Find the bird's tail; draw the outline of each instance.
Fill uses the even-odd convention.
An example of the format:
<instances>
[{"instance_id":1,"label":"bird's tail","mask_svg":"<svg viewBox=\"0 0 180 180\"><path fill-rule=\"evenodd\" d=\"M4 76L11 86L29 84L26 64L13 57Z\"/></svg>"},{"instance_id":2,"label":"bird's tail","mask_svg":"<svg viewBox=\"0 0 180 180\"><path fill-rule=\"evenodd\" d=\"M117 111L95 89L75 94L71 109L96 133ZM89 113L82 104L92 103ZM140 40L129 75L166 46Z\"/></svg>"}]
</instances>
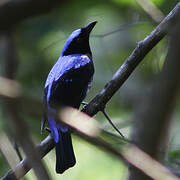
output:
<instances>
[{"instance_id":1,"label":"bird's tail","mask_svg":"<svg viewBox=\"0 0 180 180\"><path fill-rule=\"evenodd\" d=\"M75 165L76 161L72 145L72 142L70 133L67 131L68 132L63 132L59 131L60 139L58 143L54 143L56 144L56 172L61 174L66 170L71 167Z\"/></svg>"}]
</instances>

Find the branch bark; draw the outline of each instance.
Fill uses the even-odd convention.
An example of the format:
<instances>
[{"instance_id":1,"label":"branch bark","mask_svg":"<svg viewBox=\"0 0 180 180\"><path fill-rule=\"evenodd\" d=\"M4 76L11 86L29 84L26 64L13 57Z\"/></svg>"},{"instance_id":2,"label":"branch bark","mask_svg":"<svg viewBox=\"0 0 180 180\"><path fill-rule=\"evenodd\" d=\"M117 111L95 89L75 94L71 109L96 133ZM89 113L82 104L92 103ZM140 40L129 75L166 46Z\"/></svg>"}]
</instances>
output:
<instances>
[{"instance_id":1,"label":"branch bark","mask_svg":"<svg viewBox=\"0 0 180 180\"><path fill-rule=\"evenodd\" d=\"M83 110L83 112L85 112L91 116L95 115L97 112L103 110L105 106L107 103L123 84L128 78L134 70L143 59L151 50L169 31L173 26L177 24L178 20L178 17L180 13L180 3L178 3L175 7L165 18L145 39L139 42L137 46L132 53L125 61L117 71L112 78L98 94L95 98L93 98L90 102Z\"/></svg>"}]
</instances>

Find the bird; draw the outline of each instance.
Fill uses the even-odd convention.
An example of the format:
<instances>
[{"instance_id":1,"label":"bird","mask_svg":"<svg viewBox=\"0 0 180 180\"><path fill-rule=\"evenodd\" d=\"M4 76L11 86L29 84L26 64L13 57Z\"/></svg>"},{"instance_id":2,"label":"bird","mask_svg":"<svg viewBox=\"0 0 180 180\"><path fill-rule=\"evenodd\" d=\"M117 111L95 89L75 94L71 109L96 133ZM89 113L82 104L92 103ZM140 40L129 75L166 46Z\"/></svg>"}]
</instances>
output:
<instances>
[{"instance_id":1,"label":"bird","mask_svg":"<svg viewBox=\"0 0 180 180\"><path fill-rule=\"evenodd\" d=\"M50 129L51 135L54 141L56 150L56 173L61 174L68 169L76 164L76 160L72 144L71 133L71 129L64 124L56 121L55 115L58 110L58 107L69 106L78 109L86 96L91 86L93 78L94 72L94 65L92 57L92 53L90 48L89 41L90 34L97 22L98 21L94 21L83 27L72 32L70 36L67 39L57 61L49 73L46 80L44 89L43 98L43 118L41 124L41 132L44 128L46 120L47 121Z\"/></svg>"}]
</instances>

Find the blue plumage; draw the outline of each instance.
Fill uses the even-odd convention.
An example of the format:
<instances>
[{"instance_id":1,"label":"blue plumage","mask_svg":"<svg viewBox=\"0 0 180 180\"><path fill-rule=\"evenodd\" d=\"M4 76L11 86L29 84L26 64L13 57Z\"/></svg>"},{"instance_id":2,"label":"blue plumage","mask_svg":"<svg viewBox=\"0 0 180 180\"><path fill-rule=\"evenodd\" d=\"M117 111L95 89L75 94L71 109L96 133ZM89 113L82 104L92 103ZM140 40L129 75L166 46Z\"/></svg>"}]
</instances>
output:
<instances>
[{"instance_id":1,"label":"blue plumage","mask_svg":"<svg viewBox=\"0 0 180 180\"><path fill-rule=\"evenodd\" d=\"M58 107L65 106L70 106L76 108L78 108L85 97L90 86L94 72L94 67L92 59L92 56L89 44L89 35L94 26L95 26L96 22L93 22L83 28L77 30L73 32L67 40L62 51L58 60L51 70L48 76L45 84L44 93L44 97L43 101L44 105L44 119L42 122L42 130L44 126L45 120L47 120L51 131L51 134L54 140L56 147L56 173L62 173L70 167L74 166L76 161L74 155L70 133L70 129L61 123L57 123L55 119L55 115Z\"/></svg>"},{"instance_id":2,"label":"blue plumage","mask_svg":"<svg viewBox=\"0 0 180 180\"><path fill-rule=\"evenodd\" d=\"M68 49L68 47L72 41L72 40L76 38L80 35L81 31L81 29L80 29L73 31L66 41L66 42L61 52L60 56L63 56L64 52Z\"/></svg>"}]
</instances>

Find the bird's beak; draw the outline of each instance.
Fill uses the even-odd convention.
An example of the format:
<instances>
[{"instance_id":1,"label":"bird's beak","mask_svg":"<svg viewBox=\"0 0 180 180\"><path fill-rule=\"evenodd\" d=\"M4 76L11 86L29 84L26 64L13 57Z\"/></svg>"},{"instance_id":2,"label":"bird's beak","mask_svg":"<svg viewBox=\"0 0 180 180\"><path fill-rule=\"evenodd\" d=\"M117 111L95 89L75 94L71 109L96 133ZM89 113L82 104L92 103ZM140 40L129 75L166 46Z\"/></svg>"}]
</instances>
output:
<instances>
[{"instance_id":1,"label":"bird's beak","mask_svg":"<svg viewBox=\"0 0 180 180\"><path fill-rule=\"evenodd\" d=\"M82 29L85 29L90 35L90 33L94 27L96 25L97 21L93 21L95 22L90 23L86 26Z\"/></svg>"}]
</instances>

